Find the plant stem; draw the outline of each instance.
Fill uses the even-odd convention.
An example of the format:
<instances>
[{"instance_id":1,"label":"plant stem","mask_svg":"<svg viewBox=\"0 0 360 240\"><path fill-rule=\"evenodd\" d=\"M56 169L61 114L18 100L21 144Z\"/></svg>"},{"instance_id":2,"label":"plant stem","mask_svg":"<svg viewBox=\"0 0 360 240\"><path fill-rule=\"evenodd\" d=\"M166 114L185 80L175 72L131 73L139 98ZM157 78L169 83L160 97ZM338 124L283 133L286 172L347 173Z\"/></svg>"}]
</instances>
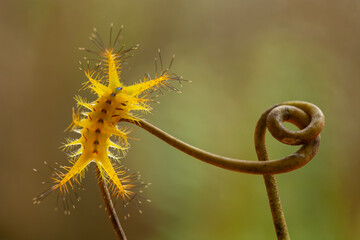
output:
<instances>
[{"instance_id":1,"label":"plant stem","mask_svg":"<svg viewBox=\"0 0 360 240\"><path fill-rule=\"evenodd\" d=\"M127 121L142 128L161 139L170 145L189 155L207 163L223 168L234 171L255 174L277 174L292 171L303 166L313 158L317 152L320 142L320 138L319 134L324 124L324 117L321 111L316 106L309 103L299 102L290 102L282 104L285 106L290 107L286 104L297 104L300 106L304 105L304 107L310 105L312 106L311 111L306 112L311 116L311 122L307 128L297 132L306 133L310 132L312 134L305 135L310 137L297 152L281 159L268 161L255 161L243 160L221 156L202 150L184 142L174 137L162 130L144 120L140 120L136 122ZM284 129L272 129L275 133L273 134L284 134ZM271 110L274 110L281 105L277 105L266 111L267 113ZM295 123L296 119L290 118L286 120ZM284 135L284 139L288 140L291 136ZM289 131L285 129L289 134L293 134L294 131ZM313 126L317 127L314 135L313 131L314 131ZM271 126L274 128L277 126Z\"/></svg>"},{"instance_id":2,"label":"plant stem","mask_svg":"<svg viewBox=\"0 0 360 240\"><path fill-rule=\"evenodd\" d=\"M103 178L99 168L96 164L96 171L98 182L103 199L105 203L106 209L107 211L112 224L115 232L119 240L127 240L125 233L122 228L121 224L118 218L116 211L112 202L105 178Z\"/></svg>"},{"instance_id":3,"label":"plant stem","mask_svg":"<svg viewBox=\"0 0 360 240\"><path fill-rule=\"evenodd\" d=\"M278 239L290 239L282 207L275 177L270 174L277 174L292 171L303 166L307 163L314 157L318 150L320 142L320 133L324 125L325 119L320 109L314 105L310 103L299 101L287 102L271 107L263 113L258 122L255 131L255 146L259 161L250 161L230 158L210 153L190 145L174 137L158 128L143 120L133 122L129 121L153 134L172 146L200 160L213 165L230 170L254 174L263 174L264 178L275 228ZM265 138L266 128L277 139L283 143L293 145L303 145L297 152L281 159L269 161L265 143ZM280 122L288 121L298 126L301 130L297 131L286 130Z\"/></svg>"},{"instance_id":4,"label":"plant stem","mask_svg":"<svg viewBox=\"0 0 360 240\"><path fill-rule=\"evenodd\" d=\"M271 175L263 175L269 201L271 212L276 233L278 240L289 240L290 238L285 218L283 211L279 193L275 176ZM264 113L262 115L258 121L256 127L254 139L255 147L259 162L260 161L268 161L269 159L265 144L266 122L269 112L273 109L269 109Z\"/></svg>"},{"instance_id":5,"label":"plant stem","mask_svg":"<svg viewBox=\"0 0 360 240\"><path fill-rule=\"evenodd\" d=\"M263 175L266 187L268 197L271 211L274 225L277 237L280 240L289 240L290 238L289 232L287 226L285 217L283 211L279 193L275 176L271 175Z\"/></svg>"}]
</instances>

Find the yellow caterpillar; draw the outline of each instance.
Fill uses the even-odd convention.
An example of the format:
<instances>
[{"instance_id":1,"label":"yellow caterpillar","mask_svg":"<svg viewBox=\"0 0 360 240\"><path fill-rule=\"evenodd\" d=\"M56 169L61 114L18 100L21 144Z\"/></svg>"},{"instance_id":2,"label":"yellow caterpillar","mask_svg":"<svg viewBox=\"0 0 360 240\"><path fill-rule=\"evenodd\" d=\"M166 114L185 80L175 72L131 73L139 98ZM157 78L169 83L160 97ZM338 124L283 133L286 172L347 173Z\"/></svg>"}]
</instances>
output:
<instances>
[{"instance_id":1,"label":"yellow caterpillar","mask_svg":"<svg viewBox=\"0 0 360 240\"><path fill-rule=\"evenodd\" d=\"M137 175L129 175L121 166L117 167L114 160L118 159L120 153L124 154L129 147L128 138L129 132L117 125L121 120L132 121L138 121L139 117L134 113L139 112L149 112L151 109L149 105L150 100L148 94L164 87L179 91L169 84L169 80L182 80L176 75L169 72L173 59L168 68L164 69L162 65L161 56L159 50L159 58L161 66L160 73L156 73L154 79L150 79L149 74L145 75L144 80L131 86L125 86L120 80L120 75L123 64L128 52L137 48L137 46L123 51L123 47L117 50L121 27L113 43L111 43L112 33L112 26L111 24L109 48L105 45L95 29L90 39L100 51L96 52L89 50L81 49L95 54L102 58L93 70L81 68L88 80L83 86L89 89L99 97L94 102L88 102L80 96L76 97L78 110L73 112L73 121L69 129L80 134L80 138L75 140L67 140L63 147L66 150L70 150L74 147L79 147L69 154L71 166L61 166L61 170L55 168L53 178L55 184L48 190L33 199L35 203L39 203L54 190L59 189L63 199L67 198L70 190L74 190L74 182L79 183L89 163L94 162L100 170L101 174L111 185L112 194L116 197L120 196L124 203L128 203L136 194L136 190L140 185L136 183ZM64 204L65 213L69 213L66 209L68 204ZM83 112L82 108L88 110Z\"/></svg>"}]
</instances>

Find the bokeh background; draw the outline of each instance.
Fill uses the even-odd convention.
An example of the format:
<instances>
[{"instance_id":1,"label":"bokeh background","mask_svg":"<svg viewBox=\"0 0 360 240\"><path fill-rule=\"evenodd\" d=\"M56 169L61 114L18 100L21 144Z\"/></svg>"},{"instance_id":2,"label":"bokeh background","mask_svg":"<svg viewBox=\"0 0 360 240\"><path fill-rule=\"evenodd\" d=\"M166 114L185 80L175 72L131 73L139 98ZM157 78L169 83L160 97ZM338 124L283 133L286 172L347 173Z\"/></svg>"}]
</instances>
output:
<instances>
[{"instance_id":1,"label":"bokeh background","mask_svg":"<svg viewBox=\"0 0 360 240\"><path fill-rule=\"evenodd\" d=\"M135 1L96 0L88 1L2 0L0 10L0 84L1 109L0 240L23 239L116 239L104 208L92 166L87 173L83 185L86 190L80 192L82 199L70 216L65 216L61 211L55 212L56 194L51 195L40 205L32 205L32 198L48 187L41 184L46 178L32 171L35 167L45 175L50 175L50 170L43 165L43 161L66 163L65 154L58 149L69 133L62 132L71 121L71 109L75 106L74 95L79 94L94 99L87 91L77 92L85 78L78 68L78 60L85 56L77 47L93 48L88 38L94 26L107 41L111 21L117 28L124 24L123 43L130 47L138 42L141 46L128 61L129 66L123 75L124 82L130 84L142 77L144 73L154 74L154 58L159 47L162 51L163 61L168 63L173 53L177 54L172 70L193 82L184 84L181 94L170 92L159 98L147 120L181 139L201 148L226 156L252 160L256 159L253 143L253 132L257 119L264 110L275 104L290 100L306 100L318 105L327 117L319 153L308 165L296 171L278 176L278 183L289 230L293 239L360 239L360 174L359 148L360 138L359 124L360 32L360 2L353 0L292 1L238 0L218 1L214 0L176 1L157 0ZM179 152L143 130L134 128L132 136L141 140L131 140L132 147L123 163L136 171L141 171L143 181L153 183L143 194L153 202L142 206L143 214L133 213L131 219L122 222L129 239L179 240L188 239L276 239L262 177L232 172L208 165ZM296 151L296 147L285 146L268 137L268 145L271 158L279 158ZM117 206L119 216L123 215L120 205Z\"/></svg>"}]
</instances>

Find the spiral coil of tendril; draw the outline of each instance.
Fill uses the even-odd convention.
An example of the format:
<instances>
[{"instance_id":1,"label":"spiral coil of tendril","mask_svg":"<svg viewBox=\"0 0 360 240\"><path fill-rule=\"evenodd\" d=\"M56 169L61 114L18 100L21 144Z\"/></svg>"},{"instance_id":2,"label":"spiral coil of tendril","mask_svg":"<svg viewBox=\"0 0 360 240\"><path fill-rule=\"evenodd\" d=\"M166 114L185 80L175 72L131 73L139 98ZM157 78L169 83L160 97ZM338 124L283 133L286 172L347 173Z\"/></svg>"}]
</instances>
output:
<instances>
[{"instance_id":1,"label":"spiral coil of tendril","mask_svg":"<svg viewBox=\"0 0 360 240\"><path fill-rule=\"evenodd\" d=\"M325 120L323 114L319 108L311 103L298 101L294 101L292 102L286 102L272 107L264 112L258 121L255 132L255 147L260 161L268 160L268 157L265 146L265 133L267 128L274 138L285 144L294 145L303 145L297 152L279 160L273 160L271 164L263 170L262 174L274 174L292 171L303 166L307 163L314 157L318 150L320 142L320 133L324 125ZM292 123L300 129L299 131L292 131L285 128L281 123L285 121Z\"/></svg>"}]
</instances>

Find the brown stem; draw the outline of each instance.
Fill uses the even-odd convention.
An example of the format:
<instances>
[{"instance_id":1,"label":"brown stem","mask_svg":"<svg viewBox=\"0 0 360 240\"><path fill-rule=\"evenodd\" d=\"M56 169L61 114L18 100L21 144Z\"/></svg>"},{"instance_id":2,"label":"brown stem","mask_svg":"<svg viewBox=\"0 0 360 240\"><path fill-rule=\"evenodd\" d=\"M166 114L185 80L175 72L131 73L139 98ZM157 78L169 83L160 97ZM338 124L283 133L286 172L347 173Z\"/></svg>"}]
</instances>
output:
<instances>
[{"instance_id":1,"label":"brown stem","mask_svg":"<svg viewBox=\"0 0 360 240\"><path fill-rule=\"evenodd\" d=\"M112 224L115 232L119 240L127 240L125 233L122 228L121 224L118 218L116 211L112 202L111 198L106 182L105 178L103 178L99 168L96 164L96 171L98 182L103 199L105 203L106 209L107 211Z\"/></svg>"},{"instance_id":2,"label":"brown stem","mask_svg":"<svg viewBox=\"0 0 360 240\"><path fill-rule=\"evenodd\" d=\"M320 109L311 103L299 101L292 101L273 106L264 112L258 122L255 131L255 146L259 161L252 161L230 158L210 153L190 145L174 137L158 128L143 120L131 123L141 127L164 141L174 147L200 160L213 165L230 170L254 174L263 174L265 182L276 232L278 239L290 239L279 195L275 178L272 174L277 174L292 171L303 166L307 163L314 157L318 150L320 142L320 133L324 125L325 119ZM295 153L281 159L269 161L265 143L265 138L266 128L275 138L283 143L293 145L302 145L302 147ZM291 131L286 129L281 123L287 121L297 125L301 130L297 131Z\"/></svg>"},{"instance_id":3,"label":"brown stem","mask_svg":"<svg viewBox=\"0 0 360 240\"><path fill-rule=\"evenodd\" d=\"M174 137L153 125L143 120L140 120L136 122L129 122L146 130L164 141L170 145L182 151L187 154L207 163L230 170L247 173L256 174L277 174L292 171L303 166L311 160L315 155L318 149L320 141L320 137L319 134L324 124L324 117L320 109L312 104L304 102L287 102L280 105L276 105L265 112L267 115L271 110L275 110L281 106L296 106L299 108L304 108L304 111L310 116L311 120L310 124L304 129L300 131L291 131L287 130L279 123L280 128L274 123L277 119L274 120L274 114L270 115L267 121L269 130L271 130L273 135L279 134L283 141L290 141L292 136L297 133L302 137L298 142L303 143L303 146L295 153L281 159L268 161L255 161L243 160L221 156L202 150L184 142ZM310 140L302 140L305 134ZM291 121L292 119L286 120Z\"/></svg>"}]
</instances>

